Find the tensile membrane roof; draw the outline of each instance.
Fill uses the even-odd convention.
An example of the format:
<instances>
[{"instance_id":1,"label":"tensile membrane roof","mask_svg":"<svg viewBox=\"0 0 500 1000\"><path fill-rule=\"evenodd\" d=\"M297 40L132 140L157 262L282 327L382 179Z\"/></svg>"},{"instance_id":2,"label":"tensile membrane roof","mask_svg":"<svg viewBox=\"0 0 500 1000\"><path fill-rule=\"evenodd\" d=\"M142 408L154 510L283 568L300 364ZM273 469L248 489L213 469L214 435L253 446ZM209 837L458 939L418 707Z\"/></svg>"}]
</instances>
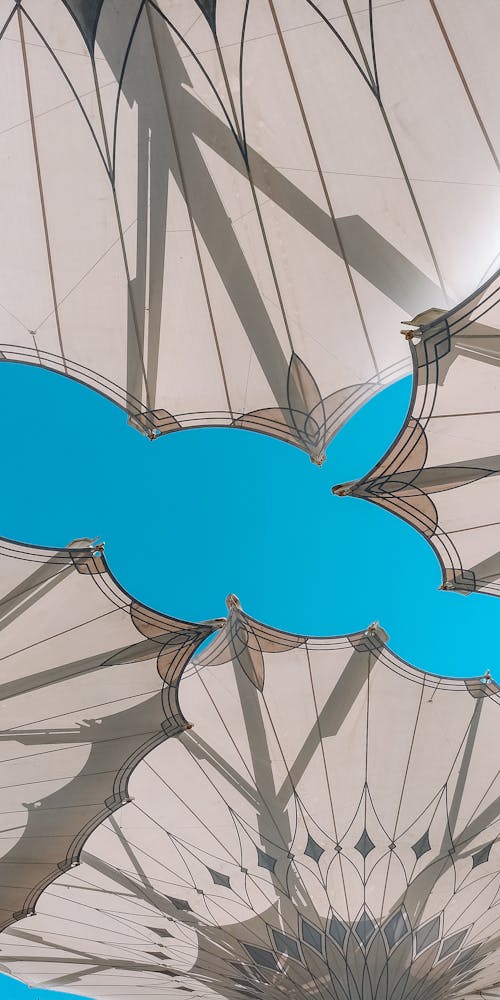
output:
<instances>
[{"instance_id":1,"label":"tensile membrane roof","mask_svg":"<svg viewBox=\"0 0 500 1000\"><path fill-rule=\"evenodd\" d=\"M444 588L499 594L499 168L500 8L496 0L366 0L82 0L1 0L0 359L34 364L79 380L122 406L135 428L151 437L195 426L244 427L288 441L320 464L333 436L366 400L404 374L413 371L413 398L404 426L386 455L362 480L333 488L385 506L427 537L441 561ZM322 639L285 633L251 619L231 594L226 618L196 624L162 615L134 600L111 574L101 545L88 538L51 551L5 539L1 546L0 968L33 984L104 998L279 996L328 1000L471 1000L500 996L499 688L489 675L473 678L473 664L457 664L458 680L424 672L397 658L377 622L359 633ZM22 420L37 419L22 398ZM417 599L410 610L421 629Z\"/></svg>"}]
</instances>

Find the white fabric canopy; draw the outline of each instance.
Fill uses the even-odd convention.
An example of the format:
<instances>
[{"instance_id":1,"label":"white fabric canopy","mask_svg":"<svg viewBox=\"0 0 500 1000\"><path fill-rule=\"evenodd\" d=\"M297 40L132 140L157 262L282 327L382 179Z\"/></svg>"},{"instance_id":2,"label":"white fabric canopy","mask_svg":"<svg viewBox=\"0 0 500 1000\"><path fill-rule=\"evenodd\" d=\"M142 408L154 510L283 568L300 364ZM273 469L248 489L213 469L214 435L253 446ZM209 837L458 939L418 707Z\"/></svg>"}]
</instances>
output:
<instances>
[{"instance_id":1,"label":"white fabric canopy","mask_svg":"<svg viewBox=\"0 0 500 1000\"><path fill-rule=\"evenodd\" d=\"M81 542L63 550L46 550L3 541L0 548L0 645L2 670L0 688L0 929L34 910L40 892L60 873L77 863L87 836L128 797L128 780L135 765L156 745L187 726L176 697L179 678L193 651L215 626L190 624L160 615L132 600L112 578L100 550Z\"/></svg>"},{"instance_id":2,"label":"white fabric canopy","mask_svg":"<svg viewBox=\"0 0 500 1000\"><path fill-rule=\"evenodd\" d=\"M342 488L398 512L428 537L442 561L444 586L500 593L498 524L500 319L499 292L500 2L494 0L0 0L0 359L40 365L98 390L126 411L132 424L151 437L188 427L215 425L250 428L292 442L320 463L329 440L368 398L414 367L414 398L402 433L372 474ZM31 983L102 998L178 996L312 1000L473 1000L500 996L500 853L499 688L488 677L457 681L426 674L397 659L378 625L359 635L321 639L281 633L249 618L231 595L227 622L182 623L137 604L113 579L99 547L86 540L57 551L4 542L0 549L0 930L0 968ZM23 420L35 418L28 399L18 400Z\"/></svg>"},{"instance_id":3,"label":"white fabric canopy","mask_svg":"<svg viewBox=\"0 0 500 1000\"><path fill-rule=\"evenodd\" d=\"M405 664L386 649L384 632L374 625L364 634L316 640L277 632L249 619L233 599L227 625L183 675L180 698L195 727L153 750L130 777L131 801L90 835L77 869L63 873L40 897L36 915L18 923L0 937L2 967L31 983L104 998L173 996L189 991L196 997L304 997L450 1000L494 994L500 971L497 944L500 931L500 776L497 752L500 703L498 686L486 680L461 681L428 675Z\"/></svg>"},{"instance_id":4,"label":"white fabric canopy","mask_svg":"<svg viewBox=\"0 0 500 1000\"><path fill-rule=\"evenodd\" d=\"M3 356L66 373L101 391L127 410L134 423L152 435L185 426L216 424L251 427L293 441L320 462L325 445L353 411L382 386L410 369L410 351L399 333L401 320L431 307L447 308L471 293L489 272L499 248L498 118L500 10L497 0L471 0L411 0L362 4L342 0L204 0L22 0L1 0L0 74L1 221L0 290Z\"/></svg>"},{"instance_id":5,"label":"white fabric canopy","mask_svg":"<svg viewBox=\"0 0 500 1000\"><path fill-rule=\"evenodd\" d=\"M459 307L441 315L436 309L411 321L418 329L408 332L413 346L414 386L412 403L402 431L380 463L361 481L334 488L337 493L350 494L376 502L402 517L428 538L440 559L444 587L468 593L478 591L500 595L500 449L500 277L500 272Z\"/></svg>"}]
</instances>

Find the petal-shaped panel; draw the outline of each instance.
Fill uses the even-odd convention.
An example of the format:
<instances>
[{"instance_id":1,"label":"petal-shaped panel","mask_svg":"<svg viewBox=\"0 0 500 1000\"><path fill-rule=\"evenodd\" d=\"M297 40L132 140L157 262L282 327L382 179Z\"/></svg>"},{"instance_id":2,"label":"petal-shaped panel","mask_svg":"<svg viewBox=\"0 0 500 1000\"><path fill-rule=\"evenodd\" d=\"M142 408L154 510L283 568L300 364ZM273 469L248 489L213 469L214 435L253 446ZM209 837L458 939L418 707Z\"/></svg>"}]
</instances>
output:
<instances>
[{"instance_id":1,"label":"petal-shaped panel","mask_svg":"<svg viewBox=\"0 0 500 1000\"><path fill-rule=\"evenodd\" d=\"M385 634L378 626L348 637L314 639L280 633L248 618L232 597L226 638L215 637L183 675L182 696L194 728L153 750L136 769L130 781L131 801L90 836L78 868L64 873L42 894L34 915L0 935L0 960L4 968L31 982L98 997L174 997L189 991L196 997L301 998L387 1000L461 1000L493 993L500 974L497 944L500 928L500 782L497 751L500 703L498 687L485 679L457 680L424 674L399 660L384 646ZM241 655L246 642L251 653L258 647L266 670L262 685L257 685ZM235 615L239 621L237 649L234 638Z\"/></svg>"},{"instance_id":2,"label":"petal-shaped panel","mask_svg":"<svg viewBox=\"0 0 500 1000\"><path fill-rule=\"evenodd\" d=\"M128 782L134 767L150 749L189 726L179 706L177 693L180 676L194 650L216 628L216 623L197 625L161 616L130 599L110 574L100 549L80 541L63 550L48 550L3 542L0 549L0 644L2 669L0 687L0 928L32 912L39 894L59 873L76 865L87 836L128 798Z\"/></svg>"},{"instance_id":3,"label":"petal-shaped panel","mask_svg":"<svg viewBox=\"0 0 500 1000\"><path fill-rule=\"evenodd\" d=\"M448 313L435 310L415 317L407 334L412 345L415 379L412 403L402 431L381 462L361 481L333 488L338 494L350 494L376 502L402 517L429 539L441 562L444 587L467 593L478 591L496 595L500 593L500 271L474 294Z\"/></svg>"}]
</instances>

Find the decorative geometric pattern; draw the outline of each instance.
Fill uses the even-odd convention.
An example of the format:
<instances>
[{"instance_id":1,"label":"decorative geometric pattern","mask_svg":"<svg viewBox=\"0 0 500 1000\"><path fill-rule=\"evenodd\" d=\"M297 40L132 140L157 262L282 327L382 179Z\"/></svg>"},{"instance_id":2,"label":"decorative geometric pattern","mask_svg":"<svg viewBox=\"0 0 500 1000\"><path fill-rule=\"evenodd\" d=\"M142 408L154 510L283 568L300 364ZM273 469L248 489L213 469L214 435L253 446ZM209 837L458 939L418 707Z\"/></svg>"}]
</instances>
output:
<instances>
[{"instance_id":1,"label":"decorative geometric pattern","mask_svg":"<svg viewBox=\"0 0 500 1000\"><path fill-rule=\"evenodd\" d=\"M344 941L347 933L347 929L341 921L334 915L333 915L330 921L328 931L333 940L342 948L343 948Z\"/></svg>"},{"instance_id":2,"label":"decorative geometric pattern","mask_svg":"<svg viewBox=\"0 0 500 1000\"><path fill-rule=\"evenodd\" d=\"M416 954L420 954L426 948L438 941L440 934L441 920L438 915L418 929L415 935L415 948Z\"/></svg>"},{"instance_id":3,"label":"decorative geometric pattern","mask_svg":"<svg viewBox=\"0 0 500 1000\"><path fill-rule=\"evenodd\" d=\"M316 843L312 837L308 834L306 847L304 851L305 855L313 859L314 861L319 862L321 856L325 851Z\"/></svg>"},{"instance_id":4,"label":"decorative geometric pattern","mask_svg":"<svg viewBox=\"0 0 500 1000\"><path fill-rule=\"evenodd\" d=\"M418 861L422 855L428 852L431 848L429 838L429 832L425 831L416 843L411 847L415 854Z\"/></svg>"},{"instance_id":5,"label":"decorative geometric pattern","mask_svg":"<svg viewBox=\"0 0 500 1000\"><path fill-rule=\"evenodd\" d=\"M277 861L270 855L266 853L259 848L257 848L258 863L259 867L267 869L269 871L274 872Z\"/></svg>"},{"instance_id":6,"label":"decorative geometric pattern","mask_svg":"<svg viewBox=\"0 0 500 1000\"><path fill-rule=\"evenodd\" d=\"M365 859L369 853L373 850L375 846L365 828L359 840L355 846L355 848Z\"/></svg>"},{"instance_id":7,"label":"decorative geometric pattern","mask_svg":"<svg viewBox=\"0 0 500 1000\"><path fill-rule=\"evenodd\" d=\"M96 997L121 997L124 991L150 1000L159 993L174 996L186 990L197 996L277 998L283 993L349 999L357 990L370 1000L427 997L444 1000L493 996L500 977L497 941L500 930L500 771L492 749L498 734L500 699L494 685L429 676L408 666L388 650L381 629L336 639L311 639L272 630L249 618L232 597L228 622L183 673L180 696L195 727L158 746L139 763L130 779L130 801L88 837L78 867L62 872L41 894L35 915L13 924L0 938L2 967L30 981ZM240 645L231 659L227 642L234 631L233 615L244 622L250 646L260 643L265 680L262 690L255 686Z\"/></svg>"},{"instance_id":8,"label":"decorative geometric pattern","mask_svg":"<svg viewBox=\"0 0 500 1000\"><path fill-rule=\"evenodd\" d=\"M390 950L408 931L408 929L403 910L400 910L393 915L386 923L384 929L385 936Z\"/></svg>"},{"instance_id":9,"label":"decorative geometric pattern","mask_svg":"<svg viewBox=\"0 0 500 1000\"><path fill-rule=\"evenodd\" d=\"M489 857L493 844L489 843L475 854L472 857L472 861L473 867L486 863L489 859Z\"/></svg>"},{"instance_id":10,"label":"decorative geometric pattern","mask_svg":"<svg viewBox=\"0 0 500 1000\"><path fill-rule=\"evenodd\" d=\"M228 876L224 875L209 868L208 867L209 874L211 875L213 882L217 885L221 885L230 888L230 882Z\"/></svg>"},{"instance_id":11,"label":"decorative geometric pattern","mask_svg":"<svg viewBox=\"0 0 500 1000\"><path fill-rule=\"evenodd\" d=\"M314 927L303 918L301 919L301 931L302 941L317 951L321 954L323 953L323 939L322 935L318 929Z\"/></svg>"},{"instance_id":12,"label":"decorative geometric pattern","mask_svg":"<svg viewBox=\"0 0 500 1000\"><path fill-rule=\"evenodd\" d=\"M355 931L362 944L366 947L374 933L376 928L376 925L367 912L364 910L361 916L355 925Z\"/></svg>"}]
</instances>

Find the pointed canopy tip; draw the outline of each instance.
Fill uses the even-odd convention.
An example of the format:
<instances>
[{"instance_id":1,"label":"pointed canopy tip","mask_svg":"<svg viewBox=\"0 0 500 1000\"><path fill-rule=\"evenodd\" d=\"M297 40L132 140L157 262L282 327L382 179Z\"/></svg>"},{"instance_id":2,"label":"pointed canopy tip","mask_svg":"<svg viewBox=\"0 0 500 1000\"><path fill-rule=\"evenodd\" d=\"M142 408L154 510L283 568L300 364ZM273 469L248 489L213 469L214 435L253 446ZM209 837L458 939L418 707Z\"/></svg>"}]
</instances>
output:
<instances>
[{"instance_id":1,"label":"pointed canopy tip","mask_svg":"<svg viewBox=\"0 0 500 1000\"><path fill-rule=\"evenodd\" d=\"M382 627L378 621L376 621L371 623L368 627L366 631L366 635L383 645L386 645L389 641L389 635L387 631Z\"/></svg>"},{"instance_id":2,"label":"pointed canopy tip","mask_svg":"<svg viewBox=\"0 0 500 1000\"><path fill-rule=\"evenodd\" d=\"M438 588L441 591L451 592L465 596L477 592L477 585L474 573L471 571L463 571L458 575L457 571L450 567L444 567L442 574L442 582Z\"/></svg>"},{"instance_id":3,"label":"pointed canopy tip","mask_svg":"<svg viewBox=\"0 0 500 1000\"><path fill-rule=\"evenodd\" d=\"M226 596L226 606L229 612L236 610L242 610L241 604L238 597L235 594L231 593Z\"/></svg>"},{"instance_id":4,"label":"pointed canopy tip","mask_svg":"<svg viewBox=\"0 0 500 1000\"><path fill-rule=\"evenodd\" d=\"M99 536L95 536L94 538L84 537L73 539L64 547L69 548L87 548L94 547L99 541Z\"/></svg>"},{"instance_id":5,"label":"pointed canopy tip","mask_svg":"<svg viewBox=\"0 0 500 1000\"><path fill-rule=\"evenodd\" d=\"M311 453L309 457L311 462L318 467L322 466L326 460L326 452L322 451L318 453Z\"/></svg>"},{"instance_id":6,"label":"pointed canopy tip","mask_svg":"<svg viewBox=\"0 0 500 1000\"><path fill-rule=\"evenodd\" d=\"M343 483L332 486L331 491L333 495L341 497L348 496L353 494L357 484L357 481L352 481Z\"/></svg>"}]
</instances>

